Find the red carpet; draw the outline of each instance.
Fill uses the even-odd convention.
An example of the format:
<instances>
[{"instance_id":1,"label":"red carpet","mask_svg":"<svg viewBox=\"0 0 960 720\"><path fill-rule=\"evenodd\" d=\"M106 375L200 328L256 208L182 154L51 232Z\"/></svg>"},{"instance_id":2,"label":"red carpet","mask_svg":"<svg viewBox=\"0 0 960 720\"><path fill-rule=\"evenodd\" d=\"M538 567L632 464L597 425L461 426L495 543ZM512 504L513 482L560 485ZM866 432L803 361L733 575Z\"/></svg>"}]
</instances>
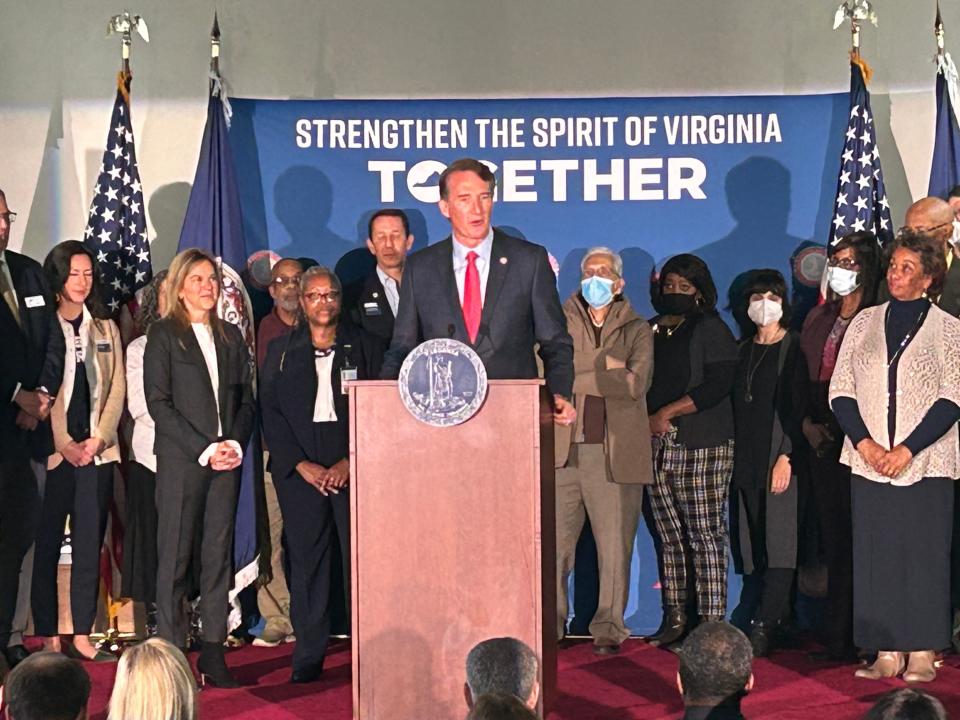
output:
<instances>
[{"instance_id":1,"label":"red carpet","mask_svg":"<svg viewBox=\"0 0 960 720\"><path fill-rule=\"evenodd\" d=\"M559 694L549 720L642 720L681 717L682 710L675 686L676 657L665 651L653 649L638 641L628 641L622 656L597 658L586 643L560 651ZM322 718L326 720L349 720L351 716L350 656L348 645L341 643L332 649L323 681L302 687L288 684L291 645L269 649L248 647L228 653L228 662L241 681L250 685L239 690L204 689L201 693L201 720L236 718L267 720ZM836 720L860 718L878 696L889 689L906 685L901 680L877 682L854 679L852 666L818 666L810 662L802 651L787 651L754 663L755 689L743 704L746 717L757 718ZM951 655L940 670L936 682L922 687L938 697L953 717L960 718L960 658ZM115 666L86 664L94 683L90 706L91 719L104 720Z\"/></svg>"}]
</instances>

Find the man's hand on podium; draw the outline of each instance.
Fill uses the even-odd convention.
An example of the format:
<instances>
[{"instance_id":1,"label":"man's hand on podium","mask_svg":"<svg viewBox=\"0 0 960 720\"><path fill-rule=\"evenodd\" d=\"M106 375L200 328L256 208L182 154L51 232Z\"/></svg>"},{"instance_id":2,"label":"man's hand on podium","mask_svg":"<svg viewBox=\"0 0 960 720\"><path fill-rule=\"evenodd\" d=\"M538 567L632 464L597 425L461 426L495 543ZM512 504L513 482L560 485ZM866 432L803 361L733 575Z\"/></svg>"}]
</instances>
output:
<instances>
[{"instance_id":1,"label":"man's hand on podium","mask_svg":"<svg viewBox=\"0 0 960 720\"><path fill-rule=\"evenodd\" d=\"M558 394L554 394L554 417L555 423L562 425L571 425L576 420L577 412L573 405L565 398Z\"/></svg>"}]
</instances>

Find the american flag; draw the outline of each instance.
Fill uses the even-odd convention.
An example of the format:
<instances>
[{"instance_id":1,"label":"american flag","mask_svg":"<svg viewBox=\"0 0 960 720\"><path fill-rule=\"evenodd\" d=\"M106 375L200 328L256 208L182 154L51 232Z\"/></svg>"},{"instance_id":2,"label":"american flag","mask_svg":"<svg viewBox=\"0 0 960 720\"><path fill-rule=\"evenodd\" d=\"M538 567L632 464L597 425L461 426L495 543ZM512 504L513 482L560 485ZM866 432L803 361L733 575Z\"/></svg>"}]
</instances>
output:
<instances>
[{"instance_id":1,"label":"american flag","mask_svg":"<svg viewBox=\"0 0 960 720\"><path fill-rule=\"evenodd\" d=\"M105 306L113 313L134 297L135 291L148 283L152 277L150 249L147 237L143 196L136 159L133 133L129 107L129 77L121 74L104 153L84 234L84 240L96 256L101 275Z\"/></svg>"},{"instance_id":2,"label":"american flag","mask_svg":"<svg viewBox=\"0 0 960 720\"><path fill-rule=\"evenodd\" d=\"M863 231L873 232L882 245L892 234L891 217L883 180L873 115L864 77L864 71L859 62L852 61L851 68L850 112L843 149L831 230L831 244L835 244L844 236L854 232Z\"/></svg>"}]
</instances>

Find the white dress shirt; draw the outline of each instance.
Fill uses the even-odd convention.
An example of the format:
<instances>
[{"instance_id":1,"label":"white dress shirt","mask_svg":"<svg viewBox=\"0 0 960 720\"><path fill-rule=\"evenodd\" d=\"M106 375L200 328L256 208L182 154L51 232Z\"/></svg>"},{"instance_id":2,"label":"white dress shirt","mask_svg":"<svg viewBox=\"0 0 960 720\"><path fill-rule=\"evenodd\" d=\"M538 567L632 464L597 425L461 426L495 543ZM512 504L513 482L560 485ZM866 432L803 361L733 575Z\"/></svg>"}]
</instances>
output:
<instances>
[{"instance_id":1,"label":"white dress shirt","mask_svg":"<svg viewBox=\"0 0 960 720\"><path fill-rule=\"evenodd\" d=\"M219 373L215 342L212 327L204 323L191 323L195 335L203 355L211 382L218 418L217 435L221 437L223 432L219 407ZM210 444L198 459L199 465L206 466L218 447L219 441ZM243 452L238 442L231 440L226 441L232 447L242 460Z\"/></svg>"},{"instance_id":2,"label":"white dress shirt","mask_svg":"<svg viewBox=\"0 0 960 720\"><path fill-rule=\"evenodd\" d=\"M399 297L399 289L396 281L381 269L378 264L376 268L376 272L383 286L385 295L394 317L398 315Z\"/></svg>"},{"instance_id":3,"label":"white dress shirt","mask_svg":"<svg viewBox=\"0 0 960 720\"><path fill-rule=\"evenodd\" d=\"M493 236L493 230L491 226L485 239L477 247L469 248L459 242L454 234L453 238L453 265L461 306L463 306L465 277L468 264L467 259L468 252L474 252L478 255L476 263L480 279L481 308L484 300L491 259Z\"/></svg>"},{"instance_id":4,"label":"white dress shirt","mask_svg":"<svg viewBox=\"0 0 960 720\"><path fill-rule=\"evenodd\" d=\"M155 425L146 403L143 381L143 360L146 343L146 336L139 336L127 346L126 355L127 405L134 422L130 451L131 459L146 467L156 473L156 457L154 453Z\"/></svg>"},{"instance_id":5,"label":"white dress shirt","mask_svg":"<svg viewBox=\"0 0 960 720\"><path fill-rule=\"evenodd\" d=\"M313 422L337 422L337 416L335 412L331 372L333 367L334 353L331 352L323 356L315 355L315 364L318 382L313 415Z\"/></svg>"}]
</instances>

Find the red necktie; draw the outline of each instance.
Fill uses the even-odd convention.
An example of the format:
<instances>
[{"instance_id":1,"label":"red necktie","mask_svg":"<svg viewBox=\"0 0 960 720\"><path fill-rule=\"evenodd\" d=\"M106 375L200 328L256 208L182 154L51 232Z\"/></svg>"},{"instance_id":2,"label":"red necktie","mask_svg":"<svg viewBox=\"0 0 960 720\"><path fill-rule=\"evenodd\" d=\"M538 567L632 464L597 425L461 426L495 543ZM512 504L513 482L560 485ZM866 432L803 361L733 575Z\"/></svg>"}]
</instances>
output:
<instances>
[{"instance_id":1,"label":"red necktie","mask_svg":"<svg viewBox=\"0 0 960 720\"><path fill-rule=\"evenodd\" d=\"M476 252L471 251L467 255L467 265L464 283L463 303L462 307L466 330L471 343L475 342L479 330L482 308L479 272L476 263L478 256Z\"/></svg>"}]
</instances>

